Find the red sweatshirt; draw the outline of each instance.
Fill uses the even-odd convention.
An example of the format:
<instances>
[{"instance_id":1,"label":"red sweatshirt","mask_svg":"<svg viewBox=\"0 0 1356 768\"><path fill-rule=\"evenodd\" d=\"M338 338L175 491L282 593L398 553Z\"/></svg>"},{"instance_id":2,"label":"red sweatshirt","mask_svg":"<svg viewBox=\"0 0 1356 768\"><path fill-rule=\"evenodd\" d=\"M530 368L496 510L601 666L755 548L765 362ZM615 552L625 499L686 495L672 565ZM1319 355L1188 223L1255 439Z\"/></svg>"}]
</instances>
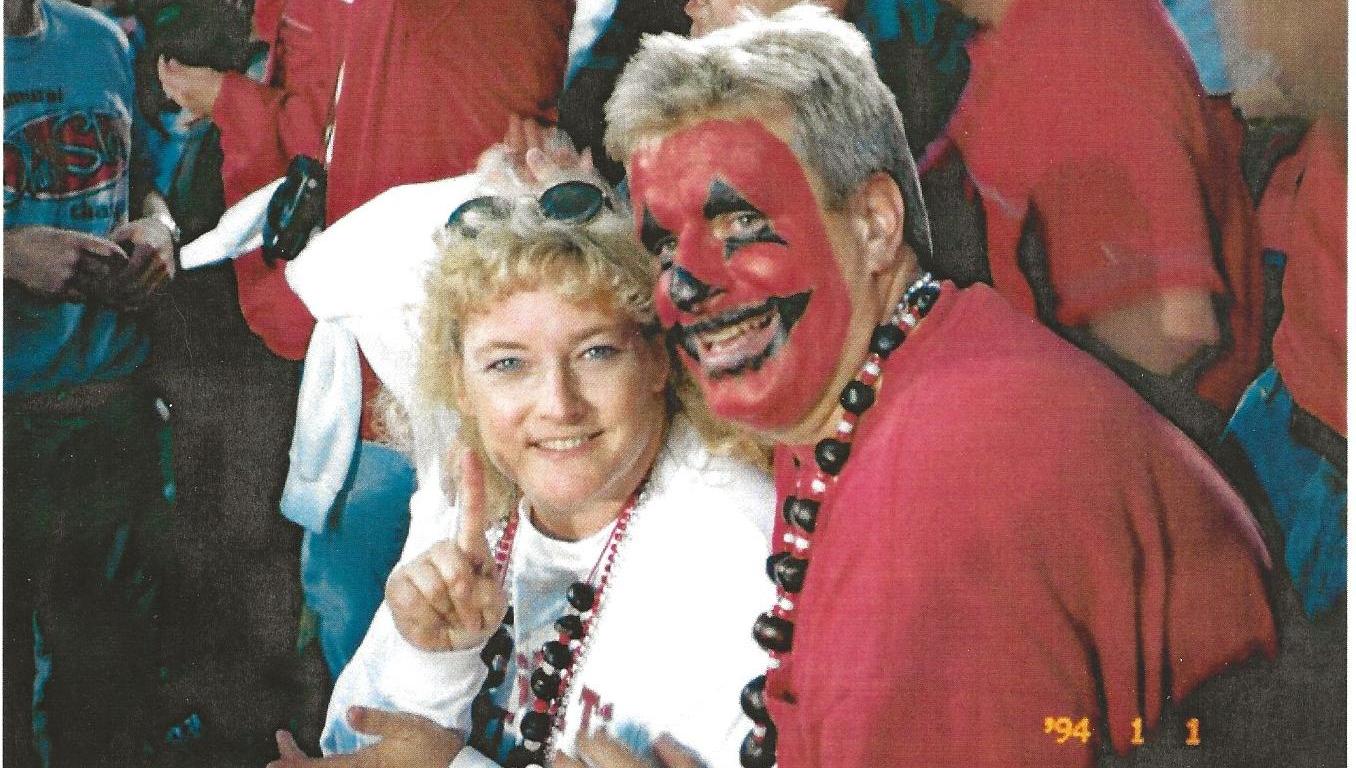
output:
<instances>
[{"instance_id":1,"label":"red sweatshirt","mask_svg":"<svg viewBox=\"0 0 1356 768\"><path fill-rule=\"evenodd\" d=\"M1346 137L1339 127L1323 119L1314 125L1300 149L1273 172L1260 208L1262 246L1282 251L1287 257L1283 283L1284 314L1272 342L1275 364L1296 403L1345 437L1346 433L1346 167L1340 148Z\"/></svg>"},{"instance_id":2,"label":"red sweatshirt","mask_svg":"<svg viewBox=\"0 0 1356 768\"><path fill-rule=\"evenodd\" d=\"M345 21L351 7L341 0L283 0L279 2L259 2L255 9L255 30L272 46L264 85L236 73L228 73L213 109L213 119L220 128L224 158L222 172L226 203L230 205L285 173L291 157L300 153L323 159L323 141L343 47ZM276 355L295 360L303 358L315 320L286 284L281 266L268 267L258 250L234 261L241 309L247 324Z\"/></svg>"},{"instance_id":3,"label":"red sweatshirt","mask_svg":"<svg viewBox=\"0 0 1356 768\"><path fill-rule=\"evenodd\" d=\"M1261 268L1255 252L1252 207L1240 169L1241 133L1225 101L1206 99L1188 53L1159 0L1088 0L1074 4L1042 0L1017 0L995 28L981 32L970 43L971 77L943 136L928 153L937 156L949 143L959 149L984 203L989 257L994 287L1020 309L1035 315L1035 300L1018 262L1018 247L1024 224L1033 212L1041 218L1058 323L1081 326L1094 317L1176 290L1201 290L1224 299L1229 314L1219 331L1231 344L1199 378L1197 392L1228 414L1257 372L1261 349Z\"/></svg>"},{"instance_id":4,"label":"red sweatshirt","mask_svg":"<svg viewBox=\"0 0 1356 768\"><path fill-rule=\"evenodd\" d=\"M568 36L574 9L573 0L501 0L491 3L447 2L443 0L357 0L351 7L339 0L286 0L275 56L281 88L249 87L236 79L222 92L232 110L246 109L254 118L234 114L235 131L260 135L253 147L233 142L225 150L239 147L250 170L232 189L238 196L280 176L292 154L304 151L323 158L323 137L334 95L334 73L344 64L344 83L336 109L333 156L328 175L327 224L393 186L456 176L471 170L479 154L504 137L510 113L549 120L564 77ZM303 357L314 321L284 281L282 267L268 268L257 254L236 261L242 310L251 326L277 354L294 359ZM293 20L294 6L314 4L316 15ZM365 397L369 400L377 382L364 365ZM346 27L349 33L343 46L334 45ZM365 408L364 436L371 434Z\"/></svg>"}]
</instances>

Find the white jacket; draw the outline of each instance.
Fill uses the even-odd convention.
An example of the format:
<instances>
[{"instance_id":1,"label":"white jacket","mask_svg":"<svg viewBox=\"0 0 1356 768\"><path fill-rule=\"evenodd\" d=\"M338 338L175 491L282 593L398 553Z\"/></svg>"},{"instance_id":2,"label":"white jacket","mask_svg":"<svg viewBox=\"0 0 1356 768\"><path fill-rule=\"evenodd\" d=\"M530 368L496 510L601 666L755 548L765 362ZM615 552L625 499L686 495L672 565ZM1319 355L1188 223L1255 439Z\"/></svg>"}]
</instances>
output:
<instances>
[{"instance_id":1,"label":"white jacket","mask_svg":"<svg viewBox=\"0 0 1356 768\"><path fill-rule=\"evenodd\" d=\"M286 279L317 321L305 360L288 474L280 506L288 518L318 533L324 529L326 517L346 479L359 435L362 389L358 352L360 347L382 384L407 408L413 425L418 486L411 507L442 505L441 468L436 452L420 451L418 443L428 440L445 446L447 432L455 429L455 417L447 408L424 414L413 394L420 311L425 301L425 279L440 254L433 237L456 207L478 193L483 180L475 174L391 188L346 215L316 236L286 269ZM438 435L421 434L431 429Z\"/></svg>"},{"instance_id":2,"label":"white jacket","mask_svg":"<svg viewBox=\"0 0 1356 768\"><path fill-rule=\"evenodd\" d=\"M688 422L678 419L651 475L647 494L638 505L612 573L603 607L591 632L590 650L570 689L564 731L555 743L571 756L584 710L580 695L586 688L611 707L608 731L644 755L654 738L666 733L696 752L709 768L738 767L738 746L752 725L739 709L741 687L766 669L767 657L751 638L755 616L771 607L775 592L764 571L776 501L769 476L745 464L709 454ZM351 752L369 741L352 733L342 719L349 706L361 704L416 713L463 732L470 728L469 706L486 674L477 650L437 653L423 652L406 643L395 628L389 609L383 604L358 652L336 682L321 743L326 753ZM456 510L436 515L415 515L401 562L417 557L436 541L455 535ZM469 747L452 762L456 768L494 764ZM591 723L602 720L595 710Z\"/></svg>"}]
</instances>

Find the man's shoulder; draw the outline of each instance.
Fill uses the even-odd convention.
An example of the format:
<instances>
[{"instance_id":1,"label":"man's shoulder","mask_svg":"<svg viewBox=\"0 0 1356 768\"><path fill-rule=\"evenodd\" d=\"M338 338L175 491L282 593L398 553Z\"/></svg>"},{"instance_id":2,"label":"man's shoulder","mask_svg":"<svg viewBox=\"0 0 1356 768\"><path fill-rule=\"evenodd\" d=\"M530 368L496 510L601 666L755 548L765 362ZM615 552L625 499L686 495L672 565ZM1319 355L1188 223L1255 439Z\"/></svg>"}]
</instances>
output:
<instances>
[{"instance_id":1,"label":"man's shoulder","mask_svg":"<svg viewBox=\"0 0 1356 768\"><path fill-rule=\"evenodd\" d=\"M977 284L956 291L952 307L928 335L918 349L917 375L914 387L924 387L947 399L968 399L968 394L991 393L1018 397L1046 390L1074 389L1094 397L1119 399L1132 394L1118 378L1096 360L1063 339L1034 318L1018 310L990 285ZM1011 401L1001 402L985 397L999 407L1011 408Z\"/></svg>"},{"instance_id":2,"label":"man's shoulder","mask_svg":"<svg viewBox=\"0 0 1356 768\"><path fill-rule=\"evenodd\" d=\"M907 344L900 352L916 355L900 383L885 381L884 399L899 403L883 416L892 440L921 441L939 461L951 456L962 468L990 450L1004 452L1012 464L1034 463L1041 454L1065 455L1069 447L1084 443L1094 448L1100 443L1117 444L1128 431L1157 431L1162 421L1134 391L1105 366L1014 307L988 286L976 286L957 292L945 315L912 352ZM916 422L921 417L938 426L940 438L916 436ZM903 388L898 398L888 393L891 385Z\"/></svg>"},{"instance_id":3,"label":"man's shoulder","mask_svg":"<svg viewBox=\"0 0 1356 768\"><path fill-rule=\"evenodd\" d=\"M110 17L100 12L66 0L41 0L53 24L64 26L66 32L82 42L98 41L103 37L105 42L114 42L124 53L131 50L125 34Z\"/></svg>"}]
</instances>

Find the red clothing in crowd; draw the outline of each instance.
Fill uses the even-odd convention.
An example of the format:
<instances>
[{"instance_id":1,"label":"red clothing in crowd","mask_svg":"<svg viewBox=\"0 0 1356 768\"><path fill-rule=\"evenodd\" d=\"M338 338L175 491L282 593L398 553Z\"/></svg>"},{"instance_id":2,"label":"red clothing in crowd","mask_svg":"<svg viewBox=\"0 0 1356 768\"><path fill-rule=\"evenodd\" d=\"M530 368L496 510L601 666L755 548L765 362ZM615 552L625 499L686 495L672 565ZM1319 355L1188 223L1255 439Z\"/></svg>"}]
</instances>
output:
<instances>
[{"instance_id":1,"label":"red clothing in crowd","mask_svg":"<svg viewBox=\"0 0 1356 768\"><path fill-rule=\"evenodd\" d=\"M823 504L799 606L789 664L769 675L768 705L777 727L781 768L883 766L940 768L1092 766L1096 742L1059 744L1042 729L1045 717L1088 718L1096 739L1105 716L1115 748L1128 750L1134 717L1153 728L1168 695L1178 700L1209 676L1260 651L1274 655L1277 640L1263 582L1266 553L1247 509L1202 453L1108 370L1014 309L986 285L958 291L949 284L932 312L886 363L877 402L863 417L846 467ZM779 493L789 490L793 456L812 463L812 446L779 450L776 465ZM795 704L777 695L786 685Z\"/></svg>"},{"instance_id":2,"label":"red clothing in crowd","mask_svg":"<svg viewBox=\"0 0 1356 768\"><path fill-rule=\"evenodd\" d=\"M264 85L237 73L227 73L213 111L213 119L220 129L223 154L222 174L226 203L231 204L284 174L293 155L305 154L318 159L324 158L324 135L334 95L349 4L340 0L288 0L256 3L254 18L256 31L271 47ZM282 266L268 267L258 250L234 261L241 312L252 331L278 356L299 361L304 356L315 320L285 282Z\"/></svg>"},{"instance_id":3,"label":"red clothing in crowd","mask_svg":"<svg viewBox=\"0 0 1356 768\"><path fill-rule=\"evenodd\" d=\"M1085 324L1093 317L1173 290L1201 289L1226 298L1228 321L1220 336L1232 339L1224 355L1201 376L1197 391L1227 413L1258 371L1261 321L1261 269L1253 247L1251 203L1239 168L1240 128L1222 103L1206 99L1188 53L1158 0L1090 0L1074 4L1044 0L1015 0L998 26L977 35L970 44L971 78L943 137L930 149L927 163L954 146L962 155L984 204L990 267L995 287L1025 313L1036 314L1034 297L1017 259L1019 240L1028 216L1034 212L1042 223L1058 322L1069 327Z\"/></svg>"},{"instance_id":4,"label":"red clothing in crowd","mask_svg":"<svg viewBox=\"0 0 1356 768\"><path fill-rule=\"evenodd\" d=\"M229 203L283 174L292 155L302 153L324 158L324 133L333 109L335 126L333 156L328 171L326 221L331 223L390 187L460 175L472 169L479 154L504 136L510 114L549 119L563 82L574 3L570 0L503 0L493 3L447 3L434 0L358 0L351 6L341 0L285 0L271 63L277 88L267 88L230 75L213 114L222 116L223 146L230 164ZM315 321L285 282L282 266L268 267L257 252L235 261L241 306L249 325L275 353L295 360L303 357ZM376 379L364 365L364 390L368 400L376 388ZM335 106L335 83L341 62L344 69L343 93ZM268 30L268 5L256 12L256 26ZM364 411L364 435L372 434Z\"/></svg>"},{"instance_id":5,"label":"red clothing in crowd","mask_svg":"<svg viewBox=\"0 0 1356 768\"><path fill-rule=\"evenodd\" d=\"M1341 147L1346 135L1332 123L1321 120L1312 127L1301 148L1274 171L1260 207L1259 218L1262 246L1287 254L1282 291L1284 312L1272 343L1275 364L1288 390L1300 406L1346 437L1346 169Z\"/></svg>"},{"instance_id":6,"label":"red clothing in crowd","mask_svg":"<svg viewBox=\"0 0 1356 768\"><path fill-rule=\"evenodd\" d=\"M505 137L510 114L553 119L555 100L563 84L574 5L573 0L498 0L492 3L450 3L439 0L356 0L352 11L342 93L337 108L333 160L328 175L327 222L334 221L393 186L456 176L472 170L480 153ZM369 366L363 364L364 402L369 403L379 384ZM363 408L363 437L374 437L370 408Z\"/></svg>"},{"instance_id":7,"label":"red clothing in crowd","mask_svg":"<svg viewBox=\"0 0 1356 768\"><path fill-rule=\"evenodd\" d=\"M357 0L353 8L343 90L338 109L333 162L329 178L328 221L334 221L389 187L455 176L470 171L481 152L504 138L510 114L553 119L555 100L563 84L574 4L572 0L499 0L495 2L451 3L440 0Z\"/></svg>"}]
</instances>

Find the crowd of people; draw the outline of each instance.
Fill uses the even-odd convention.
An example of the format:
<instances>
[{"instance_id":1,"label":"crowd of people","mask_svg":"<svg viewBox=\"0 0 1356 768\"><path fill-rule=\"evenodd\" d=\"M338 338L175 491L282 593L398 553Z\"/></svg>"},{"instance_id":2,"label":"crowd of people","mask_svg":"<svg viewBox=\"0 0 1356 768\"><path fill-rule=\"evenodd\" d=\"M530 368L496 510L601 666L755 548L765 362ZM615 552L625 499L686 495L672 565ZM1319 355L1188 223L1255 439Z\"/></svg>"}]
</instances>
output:
<instances>
[{"instance_id":1,"label":"crowd of people","mask_svg":"<svg viewBox=\"0 0 1356 768\"><path fill-rule=\"evenodd\" d=\"M143 0L85 9L66 0L15 0L5 10L4 750L6 766L390 766L864 768L872 766L1327 765L1345 755L1346 535L1346 2L1299 11L1275 0L804 0L506 0L481 4L410 0Z\"/></svg>"}]
</instances>

